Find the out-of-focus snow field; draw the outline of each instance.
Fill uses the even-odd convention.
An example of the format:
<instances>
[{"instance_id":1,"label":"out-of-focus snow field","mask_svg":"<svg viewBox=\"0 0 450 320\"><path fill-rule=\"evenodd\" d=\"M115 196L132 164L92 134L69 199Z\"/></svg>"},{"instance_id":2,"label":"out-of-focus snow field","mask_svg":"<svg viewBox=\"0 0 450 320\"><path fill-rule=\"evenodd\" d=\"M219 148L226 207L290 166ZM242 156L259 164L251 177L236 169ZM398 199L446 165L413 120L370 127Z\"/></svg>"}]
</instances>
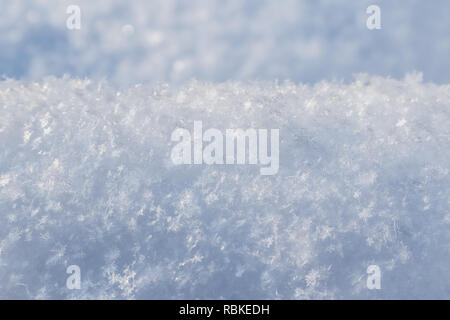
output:
<instances>
[{"instance_id":1,"label":"out-of-focus snow field","mask_svg":"<svg viewBox=\"0 0 450 320\"><path fill-rule=\"evenodd\" d=\"M95 0L0 0L0 75L5 74L10 77L39 80L44 75L60 76L67 73L73 76L108 79L119 85L131 85L139 82L158 81L181 83L192 78L207 81L225 81L230 79L263 80L285 79L313 83L324 79L343 78L350 82L353 73L365 73L402 78L407 72L418 71L423 72L425 81L450 84L449 0L404 0L400 1L380 0L273 0ZM370 31L366 28L366 7L377 3L381 8L382 30ZM66 7L75 3L81 7L81 30L66 30Z\"/></svg>"},{"instance_id":2,"label":"out-of-focus snow field","mask_svg":"<svg viewBox=\"0 0 450 320\"><path fill-rule=\"evenodd\" d=\"M275 299L332 298L450 298L450 86L449 1L377 1L382 8L382 30L367 31L365 10L372 1L112 1L0 1L0 73L11 79L0 81L0 298L271 298ZM276 176L260 176L258 166L174 166L170 160L171 134L177 126L192 130L193 120L202 120L204 128L280 128L280 170ZM66 30L66 6L77 3L82 9L82 28L78 31ZM81 266L81 290L66 289L66 269L70 265ZM367 290L367 266L381 266L381 290Z\"/></svg>"}]
</instances>

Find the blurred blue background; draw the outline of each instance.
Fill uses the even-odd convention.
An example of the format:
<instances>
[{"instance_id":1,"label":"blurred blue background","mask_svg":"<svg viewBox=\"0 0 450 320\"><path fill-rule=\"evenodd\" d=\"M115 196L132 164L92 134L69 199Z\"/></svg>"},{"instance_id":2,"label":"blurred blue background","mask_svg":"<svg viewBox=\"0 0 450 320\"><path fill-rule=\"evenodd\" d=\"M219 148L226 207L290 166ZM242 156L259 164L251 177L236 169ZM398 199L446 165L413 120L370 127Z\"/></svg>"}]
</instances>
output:
<instances>
[{"instance_id":1,"label":"blurred blue background","mask_svg":"<svg viewBox=\"0 0 450 320\"><path fill-rule=\"evenodd\" d=\"M309 83L327 79L352 80L352 74L362 72L399 78L412 71L423 72L425 82L450 83L450 32L450 0L421 1L417 0L390 1L340 0L137 0L130 1L104 0L63 0L0 0L0 75L20 79L36 80L48 75L106 78L119 85L158 81L181 83L192 78L216 82L228 80L290 80ZM370 31L366 27L366 8L372 4L380 6L382 29ZM81 30L66 29L67 7L74 4L81 7Z\"/></svg>"}]
</instances>

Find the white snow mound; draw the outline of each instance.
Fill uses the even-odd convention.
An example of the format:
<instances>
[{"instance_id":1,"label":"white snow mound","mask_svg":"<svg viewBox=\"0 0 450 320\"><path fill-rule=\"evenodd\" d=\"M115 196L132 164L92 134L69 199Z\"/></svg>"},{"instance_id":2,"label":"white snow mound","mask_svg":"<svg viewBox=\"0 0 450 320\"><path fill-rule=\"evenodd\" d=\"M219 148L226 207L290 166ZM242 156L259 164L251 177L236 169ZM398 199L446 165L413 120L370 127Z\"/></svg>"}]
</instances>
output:
<instances>
[{"instance_id":1,"label":"white snow mound","mask_svg":"<svg viewBox=\"0 0 450 320\"><path fill-rule=\"evenodd\" d=\"M412 74L401 80L358 75L353 83L321 82L313 86L293 83L231 82L212 84L193 81L177 88L166 85L137 86L119 91L105 82L51 77L35 83L7 80L0 83L0 298L196 298L302 299L307 298L450 298L450 209L450 86L422 83L420 75ZM172 165L170 133L179 126L191 130L194 120L201 120L207 128L280 128L280 167L277 175L263 177L256 166ZM81 290L69 290L66 286L68 265L78 265L81 270ZM377 264L381 271L381 290L368 290L366 268Z\"/></svg>"}]
</instances>

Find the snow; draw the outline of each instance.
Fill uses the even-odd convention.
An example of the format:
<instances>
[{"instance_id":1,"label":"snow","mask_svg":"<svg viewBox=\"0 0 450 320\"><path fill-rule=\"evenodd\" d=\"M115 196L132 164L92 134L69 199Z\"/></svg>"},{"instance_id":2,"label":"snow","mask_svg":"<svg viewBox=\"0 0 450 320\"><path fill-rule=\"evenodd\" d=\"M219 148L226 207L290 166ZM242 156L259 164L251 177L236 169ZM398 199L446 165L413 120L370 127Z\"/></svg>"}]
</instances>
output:
<instances>
[{"instance_id":1,"label":"snow","mask_svg":"<svg viewBox=\"0 0 450 320\"><path fill-rule=\"evenodd\" d=\"M356 299L450 299L450 176L450 43L448 39L450 1L434 0L433 5L421 0L386 1L311 0L132 0L58 0L0 0L0 259L0 299L144 299L168 298L203 299ZM173 165L171 133L177 128L192 130L194 121L202 121L203 128L231 129L240 128L279 129L279 171L274 175L263 176L256 165ZM366 29L367 7L375 4L381 7L381 30ZM81 30L67 29L67 7L78 4L81 11ZM81 267L81 289L70 290L66 285L68 266ZM381 290L367 289L367 269L381 270Z\"/></svg>"},{"instance_id":2,"label":"snow","mask_svg":"<svg viewBox=\"0 0 450 320\"><path fill-rule=\"evenodd\" d=\"M313 85L271 81L232 81L217 83L192 80L182 85L146 84L118 88L110 82L86 79L48 77L38 81L6 79L0 85L0 298L147 298L255 298L291 299L314 298L431 298L448 299L450 295L450 211L450 86L423 81L420 74L412 73L400 80L363 74L348 82L322 81ZM172 132L178 127L192 128L193 121L202 121L205 128L280 128L280 169L275 176L262 176L254 165L173 165L170 159ZM369 265L378 265L382 273L381 290L367 290L366 271ZM75 264L81 268L81 290L66 289L66 268ZM158 42L163 36L153 33L152 42Z\"/></svg>"},{"instance_id":3,"label":"snow","mask_svg":"<svg viewBox=\"0 0 450 320\"><path fill-rule=\"evenodd\" d=\"M344 79L350 83L353 73L364 73L401 78L408 72L416 71L423 72L425 80L441 84L450 83L450 43L448 39L450 2L446 0L434 0L431 6L429 1L417 0L390 1L386 0L282 0L226 0L135 0L131 1L113 0L92 1L88 0L0 0L0 74L8 77L39 81L46 75L62 76L66 74L100 80L106 77L115 84L126 86L144 82L165 82L181 84L193 78L204 81L259 80L289 79L296 82L314 83L323 80ZM366 28L366 8L375 4L381 7L381 29L371 31ZM81 10L81 30L66 29L66 8L77 4Z\"/></svg>"}]
</instances>

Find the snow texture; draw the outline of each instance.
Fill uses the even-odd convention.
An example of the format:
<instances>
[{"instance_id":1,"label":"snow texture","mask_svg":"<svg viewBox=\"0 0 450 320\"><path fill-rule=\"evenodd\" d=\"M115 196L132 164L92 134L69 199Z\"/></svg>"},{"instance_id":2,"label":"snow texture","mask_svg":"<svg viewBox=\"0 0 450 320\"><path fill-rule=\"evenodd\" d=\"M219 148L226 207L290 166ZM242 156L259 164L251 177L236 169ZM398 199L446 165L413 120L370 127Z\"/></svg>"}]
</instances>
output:
<instances>
[{"instance_id":1,"label":"snow texture","mask_svg":"<svg viewBox=\"0 0 450 320\"><path fill-rule=\"evenodd\" d=\"M449 39L450 21L450 0L404 0L400 1L382 0L149 0L120 0L0 0L0 75L18 79L40 80L47 75L60 76L67 75L100 80L106 77L115 84L127 86L135 83L160 81L172 83L183 83L193 78L203 81L219 82L229 80L291 80L295 82L312 83L323 80L344 79L350 83L353 73L363 73L400 78L413 71L423 72L425 80L440 84L450 83L450 43ZM374 4L381 6L382 30L371 31L366 28L367 7ZM81 30L66 30L67 7L73 3L81 7Z\"/></svg>"},{"instance_id":2,"label":"snow texture","mask_svg":"<svg viewBox=\"0 0 450 320\"><path fill-rule=\"evenodd\" d=\"M288 82L245 82L231 81L219 84L192 81L180 86L166 85L139 85L118 89L104 81L49 77L36 83L9 79L0 83L0 298L230 298L317 299L368 298L450 298L450 210L450 86L423 82L420 74L410 74L399 80L360 74L350 83L324 81L311 85ZM177 127L192 128L193 120L202 120L205 128L280 128L280 170L276 176L261 176L256 166L173 165L170 158L172 131ZM66 268L70 265L81 266L81 290L66 289ZM374 263L382 270L381 290L368 290L366 268Z\"/></svg>"}]
</instances>

